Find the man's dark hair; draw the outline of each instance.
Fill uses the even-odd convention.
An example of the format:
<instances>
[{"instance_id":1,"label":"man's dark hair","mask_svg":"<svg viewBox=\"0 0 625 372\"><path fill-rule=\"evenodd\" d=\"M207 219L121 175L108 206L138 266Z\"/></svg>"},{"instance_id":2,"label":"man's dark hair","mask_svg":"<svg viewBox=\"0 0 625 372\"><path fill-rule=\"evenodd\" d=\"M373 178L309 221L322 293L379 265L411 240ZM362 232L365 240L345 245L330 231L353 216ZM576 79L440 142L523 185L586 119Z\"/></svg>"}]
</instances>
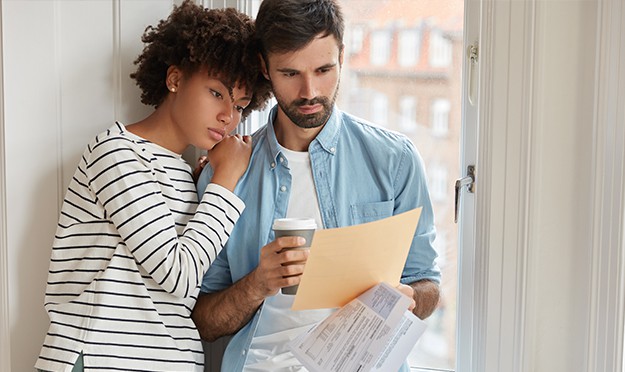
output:
<instances>
[{"instance_id":1,"label":"man's dark hair","mask_svg":"<svg viewBox=\"0 0 625 372\"><path fill-rule=\"evenodd\" d=\"M260 6L256 20L257 35L260 41L262 53L266 60L267 53L281 53L299 50L307 45L318 35L335 37L341 50L343 46L344 20L341 8L337 0L263 0Z\"/></svg>"},{"instance_id":2,"label":"man's dark hair","mask_svg":"<svg viewBox=\"0 0 625 372\"><path fill-rule=\"evenodd\" d=\"M156 27L148 25L141 39L146 44L142 52L134 62L138 66L136 72L130 74L142 91L141 102L156 107L160 105L169 93L165 82L168 68L175 65L188 77L203 68L207 69L210 76L218 77L229 87L238 83L253 95L252 101L241 114L245 118L252 110L264 107L271 95L269 83L262 77L258 58L259 48L258 42L254 35L255 30L254 21L246 15L232 8L222 9L207 9L199 5L195 5L191 0L187 0L179 6L175 6L168 18L160 21Z\"/></svg>"}]
</instances>

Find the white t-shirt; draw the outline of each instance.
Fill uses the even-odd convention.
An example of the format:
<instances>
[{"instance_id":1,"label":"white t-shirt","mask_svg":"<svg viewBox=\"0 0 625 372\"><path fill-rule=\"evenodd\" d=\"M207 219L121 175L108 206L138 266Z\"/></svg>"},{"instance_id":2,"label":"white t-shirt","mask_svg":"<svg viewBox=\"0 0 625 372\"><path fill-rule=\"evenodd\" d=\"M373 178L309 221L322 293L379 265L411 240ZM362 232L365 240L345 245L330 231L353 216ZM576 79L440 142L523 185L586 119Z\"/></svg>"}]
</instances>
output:
<instances>
[{"instance_id":1,"label":"white t-shirt","mask_svg":"<svg viewBox=\"0 0 625 372\"><path fill-rule=\"evenodd\" d=\"M268 371L300 372L306 370L290 351L288 342L303 333L313 325L324 319L332 313L335 309L327 309L296 311L290 310L295 296L291 295L284 295L279 291L278 294L266 299L261 310L260 319L249 350L244 369L245 372ZM291 172L292 180L289 202L286 217L311 218L315 219L318 228L323 228L319 205L311 169L310 157L308 152L296 152L282 148L283 159L278 160L282 162L286 161Z\"/></svg>"}]
</instances>

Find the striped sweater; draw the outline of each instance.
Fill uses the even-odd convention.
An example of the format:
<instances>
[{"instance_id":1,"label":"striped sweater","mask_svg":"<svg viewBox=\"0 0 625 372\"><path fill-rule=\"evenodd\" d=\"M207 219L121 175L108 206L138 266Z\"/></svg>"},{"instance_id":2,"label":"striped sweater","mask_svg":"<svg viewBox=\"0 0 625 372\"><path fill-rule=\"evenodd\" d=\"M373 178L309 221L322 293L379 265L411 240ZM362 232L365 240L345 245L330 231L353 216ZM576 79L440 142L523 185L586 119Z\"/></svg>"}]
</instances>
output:
<instances>
[{"instance_id":1,"label":"striped sweater","mask_svg":"<svg viewBox=\"0 0 625 372\"><path fill-rule=\"evenodd\" d=\"M88 145L67 190L54 239L45 298L45 308L50 318L50 326L35 368L50 371L70 371L79 353L83 351L85 370L132 371L202 371L204 359L201 341L190 315L196 300L203 275L222 248L244 207L243 202L228 190L216 184L209 185L199 203L190 167L179 155L128 132L122 124L117 123L98 136Z\"/></svg>"}]
</instances>

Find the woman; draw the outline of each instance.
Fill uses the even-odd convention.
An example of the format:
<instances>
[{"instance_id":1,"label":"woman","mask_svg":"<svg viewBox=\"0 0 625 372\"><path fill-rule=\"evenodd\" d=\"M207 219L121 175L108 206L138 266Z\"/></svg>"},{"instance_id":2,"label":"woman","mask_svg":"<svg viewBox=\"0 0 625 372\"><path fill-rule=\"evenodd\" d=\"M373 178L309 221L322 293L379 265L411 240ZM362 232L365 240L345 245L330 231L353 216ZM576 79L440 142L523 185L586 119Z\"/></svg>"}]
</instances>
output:
<instances>
[{"instance_id":1,"label":"woman","mask_svg":"<svg viewBox=\"0 0 625 372\"><path fill-rule=\"evenodd\" d=\"M254 28L252 19L232 9L208 10L187 0L155 27L148 27L142 39L146 46L136 61L137 71L131 75L142 90L142 102L155 107L153 113L141 121L127 126L117 121L89 143L68 188L54 240L44 306L52 320L35 368L46 371L68 371L95 368L100 370L203 371L204 356L199 335L190 317L203 275L225 243L244 206L242 201L231 192L248 165L251 148L250 138L229 135L244 116L264 105L270 94L268 86L260 74L253 37ZM190 145L209 150L208 158L215 172L210 185L198 202L191 168L179 155Z\"/></svg>"}]
</instances>

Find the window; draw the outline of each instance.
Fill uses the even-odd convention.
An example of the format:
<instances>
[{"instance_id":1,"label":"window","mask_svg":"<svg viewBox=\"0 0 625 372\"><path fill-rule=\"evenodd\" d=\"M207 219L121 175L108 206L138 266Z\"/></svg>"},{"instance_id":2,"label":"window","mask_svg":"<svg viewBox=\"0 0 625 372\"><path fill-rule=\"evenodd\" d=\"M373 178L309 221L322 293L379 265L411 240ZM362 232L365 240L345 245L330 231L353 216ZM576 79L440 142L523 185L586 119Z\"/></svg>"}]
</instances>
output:
<instances>
[{"instance_id":1,"label":"window","mask_svg":"<svg viewBox=\"0 0 625 372\"><path fill-rule=\"evenodd\" d=\"M373 107L372 112L373 114L372 119L373 123L382 126L386 127L388 118L388 99L386 95L382 93L375 93L373 96Z\"/></svg>"},{"instance_id":2,"label":"window","mask_svg":"<svg viewBox=\"0 0 625 372\"><path fill-rule=\"evenodd\" d=\"M434 244L441 256L439 263L442 273L442 304L428 320L428 330L412 351L409 360L413 370L448 371L456 368L456 320L457 254L458 234L454 219L453 197L449 195L451 176L459 173L460 145L460 110L461 80L460 64L451 64L452 56L463 59L463 23L457 21L464 19L464 0L440 0L425 8L422 2L410 0L367 1L357 0L341 0L346 14L346 30L353 24L378 25L378 30L364 35L363 47L370 46L369 58L346 57L338 103L343 110L405 134L416 146L427 168L436 223L437 237ZM390 29L380 30L383 24L396 26L397 47L393 47ZM426 64L419 64L421 45L428 46ZM440 72L431 70L436 66L447 66L444 79L440 79ZM444 28L446 33L435 31Z\"/></svg>"},{"instance_id":3,"label":"window","mask_svg":"<svg viewBox=\"0 0 625 372\"><path fill-rule=\"evenodd\" d=\"M433 101L431 108L431 121L432 135L436 137L442 137L447 135L449 130L449 122L450 104L449 100L445 99L437 99Z\"/></svg>"},{"instance_id":4,"label":"window","mask_svg":"<svg viewBox=\"0 0 625 372\"><path fill-rule=\"evenodd\" d=\"M373 66L378 66L385 65L389 61L391 49L391 36L389 31L383 30L378 30L371 33L371 38L370 61Z\"/></svg>"},{"instance_id":5,"label":"window","mask_svg":"<svg viewBox=\"0 0 625 372\"><path fill-rule=\"evenodd\" d=\"M448 182L448 173L447 169L443 166L439 164L431 165L428 173L429 179L429 187L430 195L433 201L443 201L447 198L448 194L447 190Z\"/></svg>"},{"instance_id":6,"label":"window","mask_svg":"<svg viewBox=\"0 0 625 372\"><path fill-rule=\"evenodd\" d=\"M411 96L404 96L400 98L400 117L399 122L400 130L405 133L413 133L417 130L416 113L416 99Z\"/></svg>"},{"instance_id":7,"label":"window","mask_svg":"<svg viewBox=\"0 0 625 372\"><path fill-rule=\"evenodd\" d=\"M350 31L345 35L350 38L349 41L349 49L346 51L351 54L357 54L361 52L363 46L364 36L365 31L363 26L358 25L354 25Z\"/></svg>"},{"instance_id":8,"label":"window","mask_svg":"<svg viewBox=\"0 0 625 372\"><path fill-rule=\"evenodd\" d=\"M403 30L399 32L398 55L398 62L401 67L407 67L416 65L419 59L421 43L419 30L415 29L411 29L407 30Z\"/></svg>"},{"instance_id":9,"label":"window","mask_svg":"<svg viewBox=\"0 0 625 372\"><path fill-rule=\"evenodd\" d=\"M428 170L429 185L436 219L437 237L433 245L439 254L438 263L442 272L441 301L436 311L427 319L428 329L412 351L408 360L413 371L453 371L456 367L456 298L458 278L457 246L458 242L457 226L453 223L454 199L449 197L450 178L459 172L460 130L460 117L460 105L451 103L460 102L461 71L460 64L451 64L452 57L463 59L463 23L456 21L464 19L464 0L441 0L425 10L418 0L388 0L382 1L340 0L346 17L346 46L338 104L341 109L381 126L404 133L416 145ZM253 117L259 113L252 113L248 119L250 123L247 134L266 122L266 117ZM393 34L390 27L385 29L380 27L391 25L422 25L414 28L406 27L397 29L397 47L393 47ZM436 67L448 67L447 76L442 80L431 70ZM250 14L255 16L260 0L251 0ZM426 57L427 64L418 64L420 56ZM421 53L421 46L427 46L426 56ZM445 24L445 33L439 30Z\"/></svg>"},{"instance_id":10,"label":"window","mask_svg":"<svg viewBox=\"0 0 625 372\"><path fill-rule=\"evenodd\" d=\"M451 43L448 39L444 37L443 33L439 30L433 29L430 36L430 57L429 62L432 67L447 67L451 64L452 56L452 47Z\"/></svg>"}]
</instances>

